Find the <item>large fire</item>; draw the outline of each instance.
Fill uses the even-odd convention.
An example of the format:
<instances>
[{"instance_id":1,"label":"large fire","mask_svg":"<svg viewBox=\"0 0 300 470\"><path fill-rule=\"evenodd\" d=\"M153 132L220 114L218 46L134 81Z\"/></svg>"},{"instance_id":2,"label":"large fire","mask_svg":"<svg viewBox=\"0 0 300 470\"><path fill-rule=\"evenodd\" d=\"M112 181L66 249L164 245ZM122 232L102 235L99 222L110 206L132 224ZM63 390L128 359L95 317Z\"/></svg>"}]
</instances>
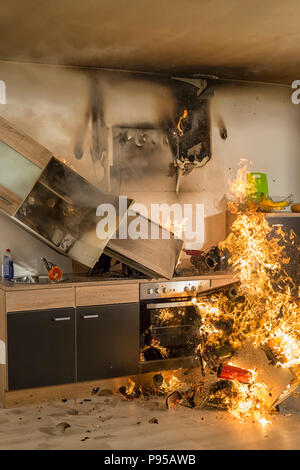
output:
<instances>
[{"instance_id":1,"label":"large fire","mask_svg":"<svg viewBox=\"0 0 300 470\"><path fill-rule=\"evenodd\" d=\"M251 196L255 190L247 175L247 166L238 169L237 178L231 184L232 199L229 206L235 216L230 235L218 246L232 267L235 279L231 285L200 293L192 300L197 310L194 321L195 338L191 342L197 366L184 371L179 368L173 376L168 373L156 374L153 378L154 387L143 390L143 394L150 393L167 395L167 408L177 405L200 408L207 406L228 410L233 416L241 421L249 419L264 426L271 423L271 416L278 405L300 385L300 317L299 290L287 272L291 254L298 250L295 233L285 234L280 226L273 227L269 224L265 214ZM179 325L186 312L184 307L162 307L156 320L158 326ZM155 359L169 358L169 350L161 344L158 338L150 335L152 340L147 342L141 352L141 361L146 361L149 354L156 354ZM127 398L140 397L142 392L123 389Z\"/></svg>"},{"instance_id":2,"label":"large fire","mask_svg":"<svg viewBox=\"0 0 300 470\"><path fill-rule=\"evenodd\" d=\"M233 364L236 355L245 342L249 342L257 349L261 348L274 356L276 367L289 368L295 377L293 389L300 381L299 367L300 361L300 311L297 291L291 278L287 275L285 267L289 262L285 249L287 243L295 244L295 234L285 234L280 227L273 228L269 225L264 213L258 212L256 206L249 203L248 195L254 191L247 179L247 168L245 166L238 171L237 179L231 183L231 190L235 197L235 202L230 202L230 208L236 215L230 236L219 245L220 249L229 253L229 262L240 284L237 297L234 302L223 292L195 299L202 321L200 331L202 339L201 350L205 360L210 363L209 351L218 349L223 350L227 348ZM254 372L251 382L246 384L236 380L231 380L231 391L217 391L230 412L240 419L250 418L265 425L269 422L269 416L272 406L268 385L259 381L257 371Z\"/></svg>"}]
</instances>

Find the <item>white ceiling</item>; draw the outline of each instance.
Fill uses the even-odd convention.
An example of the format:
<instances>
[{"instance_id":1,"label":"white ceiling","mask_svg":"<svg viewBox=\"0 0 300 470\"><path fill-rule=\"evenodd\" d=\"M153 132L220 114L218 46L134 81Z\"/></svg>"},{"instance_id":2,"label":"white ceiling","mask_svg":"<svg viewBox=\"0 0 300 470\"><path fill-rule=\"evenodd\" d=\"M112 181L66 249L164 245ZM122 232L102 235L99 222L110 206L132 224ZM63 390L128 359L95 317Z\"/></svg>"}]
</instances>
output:
<instances>
[{"instance_id":1,"label":"white ceiling","mask_svg":"<svg viewBox=\"0 0 300 470\"><path fill-rule=\"evenodd\" d=\"M240 78L252 80L289 83L295 79L300 79L300 0L124 0L10 0L1 3L0 16L0 59L22 61L111 68L180 74L191 74L202 73L215 74L225 78Z\"/></svg>"}]
</instances>

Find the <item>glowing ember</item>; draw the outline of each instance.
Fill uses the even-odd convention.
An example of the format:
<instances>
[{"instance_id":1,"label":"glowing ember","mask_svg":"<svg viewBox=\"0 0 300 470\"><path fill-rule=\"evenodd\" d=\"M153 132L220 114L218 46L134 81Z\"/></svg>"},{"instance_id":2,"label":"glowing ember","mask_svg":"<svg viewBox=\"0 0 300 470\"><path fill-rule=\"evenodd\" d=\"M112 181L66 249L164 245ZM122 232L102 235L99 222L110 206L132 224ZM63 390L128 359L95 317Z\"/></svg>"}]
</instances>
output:
<instances>
[{"instance_id":1,"label":"glowing ember","mask_svg":"<svg viewBox=\"0 0 300 470\"><path fill-rule=\"evenodd\" d=\"M129 378L128 383L126 387L126 393L129 395L131 395L134 390L135 386L135 382L130 379Z\"/></svg>"},{"instance_id":2,"label":"glowing ember","mask_svg":"<svg viewBox=\"0 0 300 470\"><path fill-rule=\"evenodd\" d=\"M182 320L182 318L185 314L185 308L183 307L167 307L163 308L159 309L158 317L157 315L158 320L162 322L162 325L167 326L170 321L172 322L172 325L181 324Z\"/></svg>"},{"instance_id":3,"label":"glowing ember","mask_svg":"<svg viewBox=\"0 0 300 470\"><path fill-rule=\"evenodd\" d=\"M141 362L145 362L145 358L144 354L147 353L145 352L151 349L157 350L162 358L167 358L168 356L168 350L160 344L160 343L159 339L155 338L152 338L151 340L151 344L149 345L145 345L140 352L140 360Z\"/></svg>"},{"instance_id":4,"label":"glowing ember","mask_svg":"<svg viewBox=\"0 0 300 470\"><path fill-rule=\"evenodd\" d=\"M171 378L167 379L164 378L164 380L161 386L160 385L160 390L165 393L170 393L176 390L182 385L180 381L177 377L173 375Z\"/></svg>"}]
</instances>

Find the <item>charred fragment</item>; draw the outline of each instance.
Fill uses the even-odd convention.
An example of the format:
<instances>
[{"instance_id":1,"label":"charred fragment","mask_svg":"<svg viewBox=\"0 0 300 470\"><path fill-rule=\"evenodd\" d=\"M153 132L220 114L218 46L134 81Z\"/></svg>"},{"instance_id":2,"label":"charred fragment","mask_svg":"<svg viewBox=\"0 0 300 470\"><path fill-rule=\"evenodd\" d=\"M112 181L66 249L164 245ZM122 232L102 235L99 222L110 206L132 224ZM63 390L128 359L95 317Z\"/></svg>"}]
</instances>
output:
<instances>
[{"instance_id":1,"label":"charred fragment","mask_svg":"<svg viewBox=\"0 0 300 470\"><path fill-rule=\"evenodd\" d=\"M162 374L155 374L153 377L153 383L155 387L160 387L163 383L164 379Z\"/></svg>"},{"instance_id":2,"label":"charred fragment","mask_svg":"<svg viewBox=\"0 0 300 470\"><path fill-rule=\"evenodd\" d=\"M166 401L166 408L169 409L169 408L178 404L179 404L182 398L181 394L179 392L175 391L169 395L167 396Z\"/></svg>"}]
</instances>

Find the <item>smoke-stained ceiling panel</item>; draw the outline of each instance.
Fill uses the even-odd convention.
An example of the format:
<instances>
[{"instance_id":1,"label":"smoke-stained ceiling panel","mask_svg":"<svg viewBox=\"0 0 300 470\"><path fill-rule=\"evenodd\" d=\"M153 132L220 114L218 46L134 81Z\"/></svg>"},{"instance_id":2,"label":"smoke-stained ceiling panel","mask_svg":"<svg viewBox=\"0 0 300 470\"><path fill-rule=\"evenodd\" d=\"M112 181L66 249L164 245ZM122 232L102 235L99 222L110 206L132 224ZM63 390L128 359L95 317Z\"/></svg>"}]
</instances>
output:
<instances>
[{"instance_id":1,"label":"smoke-stained ceiling panel","mask_svg":"<svg viewBox=\"0 0 300 470\"><path fill-rule=\"evenodd\" d=\"M298 51L300 39L300 3L296 0L243 0L165 0L161 2L149 0L52 0L11 0L1 4L0 25L0 59L7 60L121 69L182 74L206 73L219 75L223 78L231 78L288 83L300 77L300 57Z\"/></svg>"}]
</instances>

